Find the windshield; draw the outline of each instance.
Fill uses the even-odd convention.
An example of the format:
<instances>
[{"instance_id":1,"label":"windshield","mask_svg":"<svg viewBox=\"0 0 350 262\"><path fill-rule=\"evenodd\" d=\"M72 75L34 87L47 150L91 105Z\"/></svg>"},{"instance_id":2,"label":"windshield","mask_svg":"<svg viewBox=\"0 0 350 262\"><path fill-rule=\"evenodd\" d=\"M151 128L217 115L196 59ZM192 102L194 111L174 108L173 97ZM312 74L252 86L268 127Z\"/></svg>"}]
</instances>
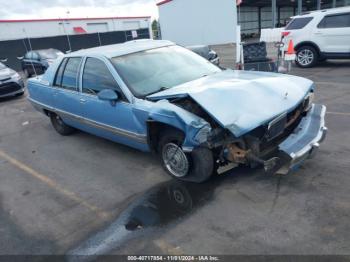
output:
<instances>
[{"instance_id":1,"label":"windshield","mask_svg":"<svg viewBox=\"0 0 350 262\"><path fill-rule=\"evenodd\" d=\"M56 59L59 55L64 54L58 50L53 49L49 49L47 50L39 50L37 51L39 54L41 58L46 59Z\"/></svg>"},{"instance_id":2,"label":"windshield","mask_svg":"<svg viewBox=\"0 0 350 262\"><path fill-rule=\"evenodd\" d=\"M182 47L178 46L169 46L140 52L112 58L112 62L118 72L136 97L144 97L153 93L185 83L221 71L218 67L214 65L205 59Z\"/></svg>"},{"instance_id":3,"label":"windshield","mask_svg":"<svg viewBox=\"0 0 350 262\"><path fill-rule=\"evenodd\" d=\"M6 66L0 62L0 70L2 70L6 68Z\"/></svg>"}]
</instances>

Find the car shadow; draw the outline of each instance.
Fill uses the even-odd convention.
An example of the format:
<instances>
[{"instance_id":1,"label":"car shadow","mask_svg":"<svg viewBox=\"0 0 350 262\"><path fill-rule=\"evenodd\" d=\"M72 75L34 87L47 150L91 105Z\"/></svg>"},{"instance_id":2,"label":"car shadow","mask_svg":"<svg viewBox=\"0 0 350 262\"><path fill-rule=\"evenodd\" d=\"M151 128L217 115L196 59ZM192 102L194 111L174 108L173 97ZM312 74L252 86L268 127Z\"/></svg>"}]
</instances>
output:
<instances>
[{"instance_id":1,"label":"car shadow","mask_svg":"<svg viewBox=\"0 0 350 262\"><path fill-rule=\"evenodd\" d=\"M215 176L207 182L200 184L179 181L174 179L160 183L154 186L140 194L129 203L125 209L121 211L114 221L100 231L94 233L87 239L77 246L68 251L66 257L68 261L88 261L96 259L97 256L107 254L135 238L145 234L167 226L181 222L184 218L189 216L197 210L211 202L214 198L215 190L219 187L228 184L233 184L237 181L249 177L255 179L261 176L261 171L242 167L238 167L223 174Z\"/></svg>"}]
</instances>

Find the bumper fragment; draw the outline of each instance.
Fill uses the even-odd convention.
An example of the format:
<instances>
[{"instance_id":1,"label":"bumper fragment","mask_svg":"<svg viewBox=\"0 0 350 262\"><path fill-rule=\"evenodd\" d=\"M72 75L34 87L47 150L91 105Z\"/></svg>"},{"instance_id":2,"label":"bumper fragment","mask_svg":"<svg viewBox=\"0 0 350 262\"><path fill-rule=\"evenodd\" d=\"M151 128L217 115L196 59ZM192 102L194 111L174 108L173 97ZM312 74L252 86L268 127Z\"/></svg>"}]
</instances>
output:
<instances>
[{"instance_id":1,"label":"bumper fragment","mask_svg":"<svg viewBox=\"0 0 350 262\"><path fill-rule=\"evenodd\" d=\"M325 120L326 106L318 104L313 104L311 108L307 114L302 120L298 126L292 134L285 140L279 145L279 149L281 158L284 159L282 167L275 173L282 174L286 174L298 168L305 159L313 157L316 153L319 147L321 142L323 142L326 136L327 132L327 128L325 125Z\"/></svg>"}]
</instances>

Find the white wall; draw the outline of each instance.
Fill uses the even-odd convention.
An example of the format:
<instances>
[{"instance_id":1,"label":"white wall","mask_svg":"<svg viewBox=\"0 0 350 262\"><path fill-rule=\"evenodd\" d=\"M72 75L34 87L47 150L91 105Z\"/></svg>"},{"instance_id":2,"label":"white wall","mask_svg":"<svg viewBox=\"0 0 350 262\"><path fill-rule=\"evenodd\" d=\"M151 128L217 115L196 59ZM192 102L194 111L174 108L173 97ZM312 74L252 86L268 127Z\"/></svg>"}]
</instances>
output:
<instances>
[{"instance_id":1,"label":"white wall","mask_svg":"<svg viewBox=\"0 0 350 262\"><path fill-rule=\"evenodd\" d=\"M235 1L231 0L174 0L159 6L159 19L161 30L162 39L170 40L182 45L191 45L204 44L209 45L233 43L236 41L236 37L237 15Z\"/></svg>"},{"instance_id":2,"label":"white wall","mask_svg":"<svg viewBox=\"0 0 350 262\"><path fill-rule=\"evenodd\" d=\"M142 28L150 28L151 19L149 18L116 19L109 18L107 19L100 19L78 20L45 21L5 22L0 20L0 41L7 40L21 39L26 37L33 38L56 36L66 34L73 35L75 34L73 27L81 27L88 33L95 33L99 30L99 32L115 31L134 30Z\"/></svg>"}]
</instances>

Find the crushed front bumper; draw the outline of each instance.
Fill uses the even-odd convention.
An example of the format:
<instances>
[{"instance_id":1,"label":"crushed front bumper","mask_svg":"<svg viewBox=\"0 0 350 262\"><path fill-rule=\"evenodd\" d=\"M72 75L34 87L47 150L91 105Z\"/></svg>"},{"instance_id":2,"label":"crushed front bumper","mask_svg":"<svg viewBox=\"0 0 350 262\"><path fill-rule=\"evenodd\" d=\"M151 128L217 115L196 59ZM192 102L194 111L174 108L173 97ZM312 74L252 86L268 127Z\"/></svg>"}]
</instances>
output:
<instances>
[{"instance_id":1,"label":"crushed front bumper","mask_svg":"<svg viewBox=\"0 0 350 262\"><path fill-rule=\"evenodd\" d=\"M317 151L321 142L325 139L327 132L327 128L325 125L325 120L326 106L318 104L313 104L306 116L303 118L298 126L290 136L279 145L280 159L281 157L283 163L276 173L281 174L286 174L298 168L305 159L313 157Z\"/></svg>"}]
</instances>

